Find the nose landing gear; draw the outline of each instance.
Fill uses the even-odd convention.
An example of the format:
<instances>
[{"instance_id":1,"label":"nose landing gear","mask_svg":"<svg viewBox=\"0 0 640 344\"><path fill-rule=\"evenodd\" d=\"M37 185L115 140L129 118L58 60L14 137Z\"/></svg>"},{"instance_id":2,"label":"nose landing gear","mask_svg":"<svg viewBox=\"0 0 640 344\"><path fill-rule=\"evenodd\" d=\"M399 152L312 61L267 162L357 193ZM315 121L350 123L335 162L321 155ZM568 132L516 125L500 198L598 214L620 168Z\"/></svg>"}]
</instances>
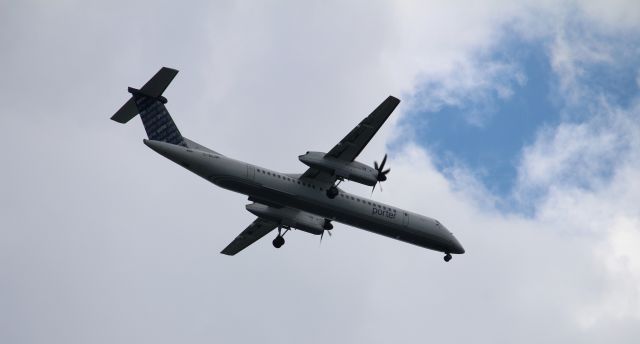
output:
<instances>
[{"instance_id":1,"label":"nose landing gear","mask_svg":"<svg viewBox=\"0 0 640 344\"><path fill-rule=\"evenodd\" d=\"M449 262L452 258L451 254L447 253L446 254L444 257L444 261L446 262Z\"/></svg>"}]
</instances>

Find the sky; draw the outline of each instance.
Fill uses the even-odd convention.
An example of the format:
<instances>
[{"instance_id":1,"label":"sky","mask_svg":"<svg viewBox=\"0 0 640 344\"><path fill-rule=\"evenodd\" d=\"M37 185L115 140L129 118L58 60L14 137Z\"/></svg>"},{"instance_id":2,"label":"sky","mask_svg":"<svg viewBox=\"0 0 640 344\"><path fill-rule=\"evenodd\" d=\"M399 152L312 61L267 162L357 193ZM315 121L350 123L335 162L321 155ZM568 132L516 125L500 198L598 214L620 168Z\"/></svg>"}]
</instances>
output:
<instances>
[{"instance_id":1,"label":"sky","mask_svg":"<svg viewBox=\"0 0 640 344\"><path fill-rule=\"evenodd\" d=\"M71 1L0 1L0 66L0 121L3 162L0 171L0 343L211 343L442 342L507 343L635 343L640 336L640 76L640 4L636 1L375 1L278 1L110 2ZM268 236L233 258L218 254L254 217L244 209L247 197L220 189L159 156L142 144L145 133L139 119L122 126L108 119L128 98L127 86L139 87L163 65L181 70L165 94L170 112L184 136L224 154L283 172L298 173L306 169L296 158L307 150L327 151L389 94L403 102L357 160L370 164L388 152L392 173L372 198L438 219L456 235L467 251L445 264L441 254L338 224L320 246L318 237L294 230L280 250L273 249ZM371 188L346 182L346 190L369 197Z\"/></svg>"}]
</instances>

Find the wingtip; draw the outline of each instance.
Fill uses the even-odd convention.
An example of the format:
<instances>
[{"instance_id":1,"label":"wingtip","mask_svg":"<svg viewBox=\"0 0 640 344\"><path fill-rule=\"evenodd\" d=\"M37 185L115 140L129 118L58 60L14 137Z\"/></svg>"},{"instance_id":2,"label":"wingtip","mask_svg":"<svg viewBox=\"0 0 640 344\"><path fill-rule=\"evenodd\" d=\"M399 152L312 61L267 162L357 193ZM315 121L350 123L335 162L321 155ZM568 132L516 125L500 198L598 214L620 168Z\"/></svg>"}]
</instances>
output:
<instances>
[{"instance_id":1,"label":"wingtip","mask_svg":"<svg viewBox=\"0 0 640 344\"><path fill-rule=\"evenodd\" d=\"M165 70L176 74L180 71L174 68L164 66L160 69Z\"/></svg>"}]
</instances>

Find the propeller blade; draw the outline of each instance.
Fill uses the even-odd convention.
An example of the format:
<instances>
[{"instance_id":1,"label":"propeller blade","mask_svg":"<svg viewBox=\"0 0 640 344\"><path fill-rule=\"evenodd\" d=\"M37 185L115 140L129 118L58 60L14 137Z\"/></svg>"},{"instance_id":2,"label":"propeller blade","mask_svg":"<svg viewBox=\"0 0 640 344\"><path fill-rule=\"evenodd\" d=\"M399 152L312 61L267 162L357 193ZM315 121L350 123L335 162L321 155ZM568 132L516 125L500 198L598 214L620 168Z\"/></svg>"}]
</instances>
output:
<instances>
[{"instance_id":1,"label":"propeller blade","mask_svg":"<svg viewBox=\"0 0 640 344\"><path fill-rule=\"evenodd\" d=\"M375 190L375 188L378 183L376 182L373 187L372 190L371 196L372 194L373 196L373 194Z\"/></svg>"},{"instance_id":2,"label":"propeller blade","mask_svg":"<svg viewBox=\"0 0 640 344\"><path fill-rule=\"evenodd\" d=\"M379 170L379 166L377 162L378 161L374 161L374 166L375 170Z\"/></svg>"},{"instance_id":3,"label":"propeller blade","mask_svg":"<svg viewBox=\"0 0 640 344\"><path fill-rule=\"evenodd\" d=\"M320 245L321 245L323 238L325 232L328 233L328 234L331 238L332 234L330 230L325 230L321 233L320 238Z\"/></svg>"},{"instance_id":4,"label":"propeller blade","mask_svg":"<svg viewBox=\"0 0 640 344\"><path fill-rule=\"evenodd\" d=\"M387 159L387 154L385 154L385 155L380 166L379 165L378 171L384 170L383 169L386 163Z\"/></svg>"},{"instance_id":5,"label":"propeller blade","mask_svg":"<svg viewBox=\"0 0 640 344\"><path fill-rule=\"evenodd\" d=\"M385 175L389 173L390 172L390 168L386 169L388 170L382 171L382 174Z\"/></svg>"}]
</instances>

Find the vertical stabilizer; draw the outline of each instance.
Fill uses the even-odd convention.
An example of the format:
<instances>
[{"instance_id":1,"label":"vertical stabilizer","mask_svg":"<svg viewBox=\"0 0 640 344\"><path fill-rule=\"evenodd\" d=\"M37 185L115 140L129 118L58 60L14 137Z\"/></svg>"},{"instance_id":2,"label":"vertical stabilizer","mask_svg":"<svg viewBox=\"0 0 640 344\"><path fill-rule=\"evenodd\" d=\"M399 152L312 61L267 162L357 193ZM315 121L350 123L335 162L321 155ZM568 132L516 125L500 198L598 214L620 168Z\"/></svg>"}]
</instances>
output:
<instances>
[{"instance_id":1,"label":"vertical stabilizer","mask_svg":"<svg viewBox=\"0 0 640 344\"><path fill-rule=\"evenodd\" d=\"M133 96L110 118L118 123L126 123L132 118L139 113L149 139L174 144L186 146L186 143L165 106L168 100L161 95L177 74L177 70L165 67L162 67L140 90L129 87L128 90Z\"/></svg>"}]
</instances>

